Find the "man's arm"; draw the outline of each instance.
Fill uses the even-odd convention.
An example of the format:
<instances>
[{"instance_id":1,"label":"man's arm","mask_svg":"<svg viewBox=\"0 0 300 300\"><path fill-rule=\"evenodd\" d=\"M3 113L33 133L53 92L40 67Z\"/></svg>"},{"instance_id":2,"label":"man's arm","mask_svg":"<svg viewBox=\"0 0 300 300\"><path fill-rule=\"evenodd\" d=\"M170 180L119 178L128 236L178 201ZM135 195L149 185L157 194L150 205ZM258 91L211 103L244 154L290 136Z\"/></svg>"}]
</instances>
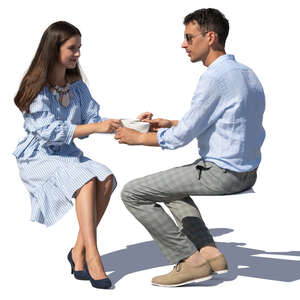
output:
<instances>
[{"instance_id":1,"label":"man's arm","mask_svg":"<svg viewBox=\"0 0 300 300\"><path fill-rule=\"evenodd\" d=\"M143 121L146 122L150 123L150 131L152 132L156 132L161 128L170 128L176 126L177 126L179 121L175 120L170 120L159 118L158 119L148 120Z\"/></svg>"},{"instance_id":2,"label":"man's arm","mask_svg":"<svg viewBox=\"0 0 300 300\"><path fill-rule=\"evenodd\" d=\"M174 126L177 126L179 121L177 120L171 120L160 118L152 119L153 115L151 112L144 112L138 116L138 119L142 122L147 122L151 124L150 130L155 132L158 131L159 128L170 128Z\"/></svg>"},{"instance_id":3,"label":"man's arm","mask_svg":"<svg viewBox=\"0 0 300 300\"><path fill-rule=\"evenodd\" d=\"M152 132L144 134L131 129L125 128L118 129L115 138L119 140L119 143L124 143L134 145L138 145L159 146L163 149L168 149L172 150L184 146L200 135L208 128L224 113L227 103L222 102L221 91L223 90L219 87L215 78L200 79L193 97L190 109L184 115L179 122L162 119L147 120L143 119L151 124ZM152 117L152 113L144 113L150 117Z\"/></svg>"},{"instance_id":4,"label":"man's arm","mask_svg":"<svg viewBox=\"0 0 300 300\"><path fill-rule=\"evenodd\" d=\"M171 127L176 126L178 125L179 121L177 120L172 120L170 121L172 125Z\"/></svg>"},{"instance_id":5,"label":"man's arm","mask_svg":"<svg viewBox=\"0 0 300 300\"><path fill-rule=\"evenodd\" d=\"M153 132L142 133L132 129L128 128L118 128L115 135L115 139L119 140L120 145L121 144L136 145L155 146L159 146L158 140L157 137L157 133Z\"/></svg>"},{"instance_id":6,"label":"man's arm","mask_svg":"<svg viewBox=\"0 0 300 300\"><path fill-rule=\"evenodd\" d=\"M160 146L158 142L157 135L157 133L149 132L145 133L142 133L140 139L141 145L150 146Z\"/></svg>"}]
</instances>

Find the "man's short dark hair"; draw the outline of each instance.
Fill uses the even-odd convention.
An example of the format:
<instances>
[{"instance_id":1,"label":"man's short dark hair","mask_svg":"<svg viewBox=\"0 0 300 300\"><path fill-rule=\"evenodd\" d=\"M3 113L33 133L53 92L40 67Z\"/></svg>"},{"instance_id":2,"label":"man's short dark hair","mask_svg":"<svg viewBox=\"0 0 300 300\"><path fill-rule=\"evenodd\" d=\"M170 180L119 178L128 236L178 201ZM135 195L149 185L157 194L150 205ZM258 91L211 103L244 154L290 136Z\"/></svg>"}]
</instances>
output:
<instances>
[{"instance_id":1,"label":"man's short dark hair","mask_svg":"<svg viewBox=\"0 0 300 300\"><path fill-rule=\"evenodd\" d=\"M227 38L229 30L229 23L227 19L225 17L219 10L211 8L206 8L208 9L201 9L197 10L192 13L188 14L184 19L184 25L186 25L191 22L196 21L200 27L200 29L204 29L206 31L214 31L218 36L218 40L220 44L224 47L225 47L226 38Z\"/></svg>"}]
</instances>

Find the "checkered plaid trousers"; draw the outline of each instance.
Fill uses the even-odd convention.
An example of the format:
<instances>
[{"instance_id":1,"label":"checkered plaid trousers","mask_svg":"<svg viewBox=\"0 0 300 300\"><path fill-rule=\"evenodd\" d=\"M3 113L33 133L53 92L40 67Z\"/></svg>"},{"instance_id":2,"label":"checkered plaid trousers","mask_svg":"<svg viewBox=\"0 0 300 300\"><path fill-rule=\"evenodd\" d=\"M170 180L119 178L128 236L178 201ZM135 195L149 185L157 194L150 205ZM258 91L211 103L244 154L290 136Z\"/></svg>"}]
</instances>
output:
<instances>
[{"instance_id":1,"label":"checkered plaid trousers","mask_svg":"<svg viewBox=\"0 0 300 300\"><path fill-rule=\"evenodd\" d=\"M175 264L207 245L215 245L214 241L201 216L199 210L190 196L197 195L221 195L237 193L247 189L254 185L256 178L256 170L248 172L240 173L225 170L210 162L205 162L200 159L191 164L174 168L133 180L126 184L121 193L122 200L129 211L135 216L138 221L144 225L158 245L164 255L171 264ZM175 223L160 204L161 203L165 204L174 217Z\"/></svg>"}]
</instances>

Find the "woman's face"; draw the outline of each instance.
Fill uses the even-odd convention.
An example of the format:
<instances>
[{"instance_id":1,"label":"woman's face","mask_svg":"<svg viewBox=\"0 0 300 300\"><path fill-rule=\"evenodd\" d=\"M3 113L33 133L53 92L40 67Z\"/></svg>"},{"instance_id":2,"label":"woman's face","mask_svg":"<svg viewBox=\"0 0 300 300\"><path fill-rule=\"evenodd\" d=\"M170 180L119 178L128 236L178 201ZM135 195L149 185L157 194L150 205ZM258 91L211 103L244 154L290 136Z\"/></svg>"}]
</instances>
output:
<instances>
[{"instance_id":1,"label":"woman's face","mask_svg":"<svg viewBox=\"0 0 300 300\"><path fill-rule=\"evenodd\" d=\"M78 62L78 60L80 56L81 38L79 35L75 35L66 41L66 42L61 45L60 50L59 63L65 67L67 69L71 69L75 68Z\"/></svg>"}]
</instances>

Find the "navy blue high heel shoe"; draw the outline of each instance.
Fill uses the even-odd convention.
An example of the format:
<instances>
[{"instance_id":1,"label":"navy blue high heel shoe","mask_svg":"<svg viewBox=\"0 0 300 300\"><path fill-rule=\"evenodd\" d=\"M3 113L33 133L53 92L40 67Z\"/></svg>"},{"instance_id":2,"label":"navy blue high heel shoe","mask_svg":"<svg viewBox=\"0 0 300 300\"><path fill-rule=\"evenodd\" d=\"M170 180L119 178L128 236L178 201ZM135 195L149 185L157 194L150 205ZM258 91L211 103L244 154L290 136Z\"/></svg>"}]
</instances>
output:
<instances>
[{"instance_id":1,"label":"navy blue high heel shoe","mask_svg":"<svg viewBox=\"0 0 300 300\"><path fill-rule=\"evenodd\" d=\"M88 276L92 286L99 289L107 289L111 288L112 284L110 279L108 278L106 278L98 280L93 279L90 274L88 270L88 268L86 262L85 263L85 270Z\"/></svg>"},{"instance_id":2,"label":"navy blue high heel shoe","mask_svg":"<svg viewBox=\"0 0 300 300\"><path fill-rule=\"evenodd\" d=\"M71 274L74 274L74 277L79 280L89 280L89 277L86 271L85 270L81 271L77 271L75 270L75 266L74 262L72 258L72 248L68 254L67 258L71 265Z\"/></svg>"}]
</instances>

